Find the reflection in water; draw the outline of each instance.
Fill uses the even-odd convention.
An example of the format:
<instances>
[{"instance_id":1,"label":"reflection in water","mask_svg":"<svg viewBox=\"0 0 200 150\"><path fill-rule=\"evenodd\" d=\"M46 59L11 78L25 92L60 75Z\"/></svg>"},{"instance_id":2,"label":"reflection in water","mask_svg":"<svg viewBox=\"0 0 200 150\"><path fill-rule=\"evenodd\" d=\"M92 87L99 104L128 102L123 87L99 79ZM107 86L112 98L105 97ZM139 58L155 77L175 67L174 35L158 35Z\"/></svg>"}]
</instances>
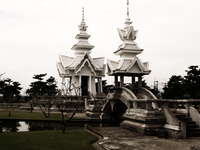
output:
<instances>
[{"instance_id":1,"label":"reflection in water","mask_svg":"<svg viewBox=\"0 0 200 150\"><path fill-rule=\"evenodd\" d=\"M19 121L8 120L4 121L0 121L0 132L24 132L28 131L45 130L62 130L63 128L63 124L60 122L41 121ZM71 122L66 124L66 128L70 129L73 128L78 128L82 127L82 128L88 125L101 127L114 126L118 126L117 124L105 123L83 123L85 122L73 123Z\"/></svg>"},{"instance_id":2,"label":"reflection in water","mask_svg":"<svg viewBox=\"0 0 200 150\"><path fill-rule=\"evenodd\" d=\"M18 127L20 126L18 121L0 121L0 132L17 132L18 131Z\"/></svg>"},{"instance_id":3,"label":"reflection in water","mask_svg":"<svg viewBox=\"0 0 200 150\"><path fill-rule=\"evenodd\" d=\"M18 130L16 131L21 132L29 131L29 125L24 121L19 121L19 126L17 128Z\"/></svg>"}]
</instances>

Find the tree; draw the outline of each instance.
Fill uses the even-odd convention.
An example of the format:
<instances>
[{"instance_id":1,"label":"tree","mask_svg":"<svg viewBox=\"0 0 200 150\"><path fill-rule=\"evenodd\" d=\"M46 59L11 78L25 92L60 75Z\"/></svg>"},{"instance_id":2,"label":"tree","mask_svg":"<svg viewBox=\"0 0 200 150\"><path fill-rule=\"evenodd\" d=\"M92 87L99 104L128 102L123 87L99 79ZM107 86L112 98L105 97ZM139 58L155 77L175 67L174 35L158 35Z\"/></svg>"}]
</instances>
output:
<instances>
[{"instance_id":1,"label":"tree","mask_svg":"<svg viewBox=\"0 0 200 150\"><path fill-rule=\"evenodd\" d=\"M73 118L81 107L83 107L80 105L84 105L83 100L82 101L81 97L76 97L78 98L77 100L79 101L73 102L67 102L67 100L61 101L62 102L57 102L56 105L58 109L60 112L62 120L62 122L61 122L63 126L62 131L62 133L65 133L66 129L67 122L68 124ZM68 107L69 103L71 103L71 108L73 108L74 109L72 113L70 114L68 111L69 105Z\"/></svg>"},{"instance_id":2,"label":"tree","mask_svg":"<svg viewBox=\"0 0 200 150\"><path fill-rule=\"evenodd\" d=\"M21 84L19 82L13 81L9 78L1 80L0 81L0 93L3 97L3 99L7 102L14 102L19 100L20 96L20 92L22 88L20 86Z\"/></svg>"},{"instance_id":3,"label":"tree","mask_svg":"<svg viewBox=\"0 0 200 150\"><path fill-rule=\"evenodd\" d=\"M175 98L175 99L179 98L183 98L185 93L184 80L184 78L180 76L173 75L169 80L166 86L163 88L164 92L163 94L163 98Z\"/></svg>"},{"instance_id":4,"label":"tree","mask_svg":"<svg viewBox=\"0 0 200 150\"><path fill-rule=\"evenodd\" d=\"M190 66L186 72L187 73L185 77L173 75L169 80L167 84L163 89L163 98L177 98L175 99L182 98L191 98L195 99L200 98L200 70L199 66Z\"/></svg>"},{"instance_id":5,"label":"tree","mask_svg":"<svg viewBox=\"0 0 200 150\"><path fill-rule=\"evenodd\" d=\"M190 66L188 69L190 70L186 70L187 74L185 77L185 87L190 97L195 99L196 98L200 98L200 68L197 66Z\"/></svg>"},{"instance_id":6,"label":"tree","mask_svg":"<svg viewBox=\"0 0 200 150\"><path fill-rule=\"evenodd\" d=\"M46 91L48 96L55 96L58 92L58 91L55 79L55 78L51 76L46 80L47 86L47 91Z\"/></svg>"},{"instance_id":7,"label":"tree","mask_svg":"<svg viewBox=\"0 0 200 150\"><path fill-rule=\"evenodd\" d=\"M40 75L35 75L34 74L33 79L37 81L35 81L30 84L30 89L27 89L26 93L30 96L34 97L43 96L46 94L46 90L47 84L44 80L44 77L48 74L38 74Z\"/></svg>"},{"instance_id":8,"label":"tree","mask_svg":"<svg viewBox=\"0 0 200 150\"><path fill-rule=\"evenodd\" d=\"M21 84L19 82L13 81L9 78L1 80L0 81L0 94L1 94L3 98L3 102L6 102L7 104L8 115L10 118L11 114L11 112L15 107L19 107L15 105L13 108L13 106L9 106L13 104L9 104L13 102L18 102L20 99L20 92L22 88L20 86Z\"/></svg>"},{"instance_id":9,"label":"tree","mask_svg":"<svg viewBox=\"0 0 200 150\"><path fill-rule=\"evenodd\" d=\"M41 74L35 75L34 74L33 79L37 81L35 81L30 84L30 88L28 89L27 89L26 93L33 98L30 102L31 111L32 113L33 107L35 104L38 105L41 111L46 118L48 118L50 115L50 109L54 104L54 100L51 98L43 99L39 99L39 97L48 96L56 96L58 92L57 86L56 83L55 78L51 76L47 79L45 81L44 77L45 78L47 74L45 73L46 74Z\"/></svg>"},{"instance_id":10,"label":"tree","mask_svg":"<svg viewBox=\"0 0 200 150\"><path fill-rule=\"evenodd\" d=\"M30 96L34 97L43 96L55 96L58 92L58 91L56 83L55 78L51 76L46 80L43 79L45 78L47 74L45 73L46 74L41 74L35 75L34 74L33 79L37 81L35 81L30 84L30 88L25 92Z\"/></svg>"}]
</instances>

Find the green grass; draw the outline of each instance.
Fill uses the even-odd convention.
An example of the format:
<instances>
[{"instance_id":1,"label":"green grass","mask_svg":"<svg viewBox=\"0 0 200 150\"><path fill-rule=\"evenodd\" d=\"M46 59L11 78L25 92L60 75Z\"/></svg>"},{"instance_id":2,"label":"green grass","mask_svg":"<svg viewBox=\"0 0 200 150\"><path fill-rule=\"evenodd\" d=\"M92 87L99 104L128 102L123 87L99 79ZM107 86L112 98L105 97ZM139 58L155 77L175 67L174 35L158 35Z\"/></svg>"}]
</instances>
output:
<instances>
[{"instance_id":1,"label":"green grass","mask_svg":"<svg viewBox=\"0 0 200 150\"><path fill-rule=\"evenodd\" d=\"M92 143L96 142L97 141L97 137L91 135L87 132L82 129L73 129L69 131L68 131L64 134L63 135L61 131L44 131L26 132L16 133L0 134L0 149L3 150L96 150L92 147Z\"/></svg>"},{"instance_id":2,"label":"green grass","mask_svg":"<svg viewBox=\"0 0 200 150\"><path fill-rule=\"evenodd\" d=\"M15 111L11 112L11 116L9 118L9 112L7 111L1 111L0 114L0 119L19 119L20 121L20 119L24 120L22 119L29 120L61 120L61 116L60 113L55 113L57 114L53 113L49 115L51 116L49 118L45 118L43 114L40 112L23 112Z\"/></svg>"},{"instance_id":3,"label":"green grass","mask_svg":"<svg viewBox=\"0 0 200 150\"><path fill-rule=\"evenodd\" d=\"M5 111L0 111L0 120L3 119L10 119L27 120L57 120L55 121L59 120L63 120L62 119L60 112L55 113L51 113L50 116L51 117L45 118L45 117L42 112L31 112L33 113L29 112L17 111L13 111L11 112L11 116L9 116L9 112L4 110ZM87 117L83 115L82 116L78 115L75 115L72 120L78 120L87 119ZM70 117L72 114L73 113L68 113L65 117L66 119Z\"/></svg>"}]
</instances>

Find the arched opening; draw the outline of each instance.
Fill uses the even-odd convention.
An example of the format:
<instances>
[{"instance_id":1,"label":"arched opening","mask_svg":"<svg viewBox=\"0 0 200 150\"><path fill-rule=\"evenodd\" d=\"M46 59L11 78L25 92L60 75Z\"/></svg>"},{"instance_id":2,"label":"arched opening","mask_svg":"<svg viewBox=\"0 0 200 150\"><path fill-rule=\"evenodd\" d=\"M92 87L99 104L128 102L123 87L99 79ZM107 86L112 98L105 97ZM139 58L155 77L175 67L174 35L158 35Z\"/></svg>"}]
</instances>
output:
<instances>
[{"instance_id":1,"label":"arched opening","mask_svg":"<svg viewBox=\"0 0 200 150\"><path fill-rule=\"evenodd\" d=\"M104 112L103 113L110 118L114 120L121 120L124 113L126 112L127 108L127 107L121 100L117 99L111 99L113 100L109 100L104 108Z\"/></svg>"}]
</instances>

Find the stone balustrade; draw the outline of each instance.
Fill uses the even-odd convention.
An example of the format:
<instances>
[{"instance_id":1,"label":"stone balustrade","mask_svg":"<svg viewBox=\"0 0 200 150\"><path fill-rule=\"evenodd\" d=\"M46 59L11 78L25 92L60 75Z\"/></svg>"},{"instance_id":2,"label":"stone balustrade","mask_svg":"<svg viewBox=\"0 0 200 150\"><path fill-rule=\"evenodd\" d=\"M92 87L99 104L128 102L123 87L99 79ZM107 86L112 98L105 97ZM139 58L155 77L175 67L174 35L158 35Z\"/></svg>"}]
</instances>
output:
<instances>
[{"instance_id":1,"label":"stone balustrade","mask_svg":"<svg viewBox=\"0 0 200 150\"><path fill-rule=\"evenodd\" d=\"M148 100L140 99L134 99L136 100L131 100L128 102L132 103L123 116L127 119L125 120L123 125L127 127L128 125L130 129L130 127L139 129L145 134L148 129L148 133L153 134L158 131L154 131L163 128L164 130L168 132L168 136L179 138L186 138L188 134L187 133L187 124L192 122L197 124L200 128L200 99L179 99L181 100L175 99L146 99ZM155 126L157 126L156 130Z\"/></svg>"}]
</instances>

